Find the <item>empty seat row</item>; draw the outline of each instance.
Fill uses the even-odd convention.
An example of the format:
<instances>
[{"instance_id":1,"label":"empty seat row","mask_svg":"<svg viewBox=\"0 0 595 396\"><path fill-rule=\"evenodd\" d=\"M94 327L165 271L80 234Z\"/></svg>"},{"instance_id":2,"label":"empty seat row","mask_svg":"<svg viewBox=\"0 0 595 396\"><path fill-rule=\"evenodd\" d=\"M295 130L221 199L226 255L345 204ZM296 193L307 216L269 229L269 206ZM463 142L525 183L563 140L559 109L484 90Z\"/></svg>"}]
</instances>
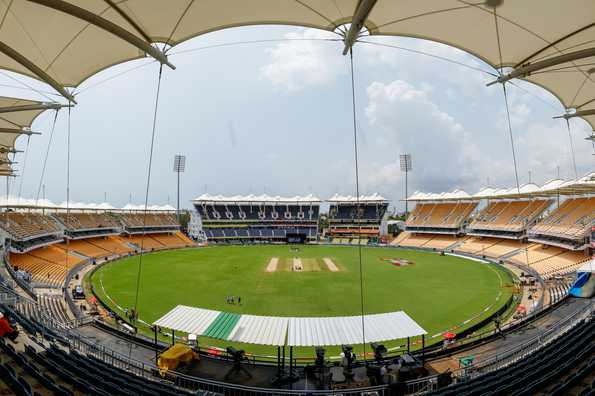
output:
<instances>
[{"instance_id":1,"label":"empty seat row","mask_svg":"<svg viewBox=\"0 0 595 396\"><path fill-rule=\"evenodd\" d=\"M564 335L531 354L527 357L502 368L464 382L452 385L432 393L432 395L453 396L495 395L509 394L521 396L534 394L570 368L578 365L595 350L595 321L592 317L577 325Z\"/></svg>"}]
</instances>

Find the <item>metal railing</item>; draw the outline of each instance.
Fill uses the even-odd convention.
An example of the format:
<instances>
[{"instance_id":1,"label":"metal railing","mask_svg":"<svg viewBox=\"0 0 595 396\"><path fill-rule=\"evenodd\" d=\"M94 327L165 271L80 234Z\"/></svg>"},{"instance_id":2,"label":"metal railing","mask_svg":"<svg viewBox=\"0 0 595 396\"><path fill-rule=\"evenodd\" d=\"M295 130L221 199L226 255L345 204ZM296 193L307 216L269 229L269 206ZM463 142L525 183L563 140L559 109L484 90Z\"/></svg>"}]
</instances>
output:
<instances>
[{"instance_id":1,"label":"metal railing","mask_svg":"<svg viewBox=\"0 0 595 396\"><path fill-rule=\"evenodd\" d=\"M580 310L576 311L547 328L525 342L491 356L485 359L476 361L471 365L467 367L454 370L451 374L454 383L466 382L478 377L508 366L532 354L538 350L562 337L579 323L591 317L595 314L595 308L591 303ZM437 389L438 376L436 375L421 379L407 382L407 393L413 394L432 391Z\"/></svg>"},{"instance_id":2,"label":"metal railing","mask_svg":"<svg viewBox=\"0 0 595 396\"><path fill-rule=\"evenodd\" d=\"M267 389L231 384L187 375L170 371L164 379L159 376L157 367L151 363L145 363L110 349L103 345L98 345L96 341L88 338L77 331L76 327L89 322L76 320L71 323L64 324L51 317L34 302L9 293L0 293L0 302L11 305L24 317L39 324L48 331L45 335L42 331L41 338L51 338L56 334L60 336L59 341L71 350L87 355L112 366L123 369L148 380L164 382L193 391L208 391L230 395L238 394L247 395L282 395L297 394L326 395L331 394L354 395L388 395L388 385L340 390L299 390ZM485 359L476 361L473 365L453 371L452 376L455 383L464 382L507 366L522 359L554 341L565 334L578 323L594 314L593 305L589 305L569 315L525 342L509 349L498 353ZM406 383L406 393L411 394L422 393L434 390L438 387L438 376L434 375ZM468 339L476 341L493 336L494 332L487 332ZM523 322L539 317L544 311L529 314ZM504 330L520 326L519 322L512 322L502 328Z\"/></svg>"},{"instance_id":3,"label":"metal railing","mask_svg":"<svg viewBox=\"0 0 595 396\"><path fill-rule=\"evenodd\" d=\"M98 345L96 341L84 336L71 327L81 323L76 322L66 325L57 321L49 316L34 303L28 300L21 300L15 307L19 314L46 327L49 335L58 333L61 337L61 341L71 350L94 358L109 365L125 370L133 374L148 380L164 382L186 389L194 391L208 391L230 395L238 394L247 395L277 395L302 394L321 395L341 393L343 395L388 395L388 385L335 391L321 390L302 390L266 389L232 384L195 377L170 371L165 378L158 377L158 368L153 364L142 362L108 348L104 345ZM470 367L455 370L452 374L454 382L464 382L507 366L533 353L544 346L554 341L565 334L578 323L594 314L594 309L590 304L582 309L573 313L521 344L485 359L477 361ZM411 394L427 392L437 389L438 376L432 376L406 383L406 393ZM22 309L25 304L31 305L26 309Z\"/></svg>"}]
</instances>

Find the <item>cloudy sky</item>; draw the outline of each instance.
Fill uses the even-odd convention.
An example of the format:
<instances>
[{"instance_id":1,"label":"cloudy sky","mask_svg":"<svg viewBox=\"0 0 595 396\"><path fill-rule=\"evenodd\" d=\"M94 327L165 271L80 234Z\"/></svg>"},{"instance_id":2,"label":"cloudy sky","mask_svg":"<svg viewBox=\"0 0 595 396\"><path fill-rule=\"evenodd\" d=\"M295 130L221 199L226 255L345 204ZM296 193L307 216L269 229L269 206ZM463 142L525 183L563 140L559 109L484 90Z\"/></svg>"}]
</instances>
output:
<instances>
[{"instance_id":1,"label":"cloudy sky","mask_svg":"<svg viewBox=\"0 0 595 396\"><path fill-rule=\"evenodd\" d=\"M169 51L177 70L164 69L158 116L149 202L154 204L175 203L176 179L171 167L175 153L187 155L187 168L182 177L181 201L184 207L200 193L235 195L240 194L302 195L312 193L324 199L335 193L351 194L355 193L353 128L349 58L341 55L342 46L331 33L292 27L247 27L212 33L185 43ZM421 40L400 38L365 38L375 44L357 43L354 50L355 83L361 193L379 192L400 208L404 190L404 178L398 168L398 154L409 151L413 157L413 171L410 175L410 191L439 192L460 188L474 194L482 186L512 187L515 182L510 140L501 85L485 86L491 79L489 66L457 49ZM148 58L110 68L78 86L78 104L71 112L71 200L86 202L108 201L115 205L144 202L153 111L159 66ZM564 121L551 119L564 111L555 98L540 88L519 82L508 86L511 115L520 182L544 182L558 175L566 179L574 175L568 132ZM33 125L43 135L19 138L18 147L28 152L17 156L20 177L11 181L11 192L34 198L40 185L44 183L46 198L58 203L66 198L67 149L67 111L61 110L50 146L53 113L44 113ZM581 120L570 122L579 175L593 170L593 146L584 140L590 128ZM36 82L2 72L0 78L5 95L44 99L42 94L22 89L22 83L41 88ZM420 51L436 57L384 46L377 43ZM49 147L45 177L41 180L44 157Z\"/></svg>"}]
</instances>

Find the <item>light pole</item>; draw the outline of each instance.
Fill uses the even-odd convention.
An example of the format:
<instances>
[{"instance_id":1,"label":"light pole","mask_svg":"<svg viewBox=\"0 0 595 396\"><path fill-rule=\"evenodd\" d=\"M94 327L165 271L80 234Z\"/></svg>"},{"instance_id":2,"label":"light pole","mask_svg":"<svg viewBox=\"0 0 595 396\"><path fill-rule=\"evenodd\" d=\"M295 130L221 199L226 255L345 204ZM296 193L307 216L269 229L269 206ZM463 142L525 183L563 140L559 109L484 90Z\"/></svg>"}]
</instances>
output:
<instances>
[{"instance_id":1,"label":"light pole","mask_svg":"<svg viewBox=\"0 0 595 396\"><path fill-rule=\"evenodd\" d=\"M177 215L178 223L180 220L180 173L184 172L185 168L186 156L184 155L176 154L174 158L174 162L173 171L177 173Z\"/></svg>"},{"instance_id":2,"label":"light pole","mask_svg":"<svg viewBox=\"0 0 595 396\"><path fill-rule=\"evenodd\" d=\"M412 163L411 154L400 154L400 167L401 171L405 173L405 219L407 218L408 212L408 200L407 202L408 194L408 174L412 169Z\"/></svg>"}]
</instances>

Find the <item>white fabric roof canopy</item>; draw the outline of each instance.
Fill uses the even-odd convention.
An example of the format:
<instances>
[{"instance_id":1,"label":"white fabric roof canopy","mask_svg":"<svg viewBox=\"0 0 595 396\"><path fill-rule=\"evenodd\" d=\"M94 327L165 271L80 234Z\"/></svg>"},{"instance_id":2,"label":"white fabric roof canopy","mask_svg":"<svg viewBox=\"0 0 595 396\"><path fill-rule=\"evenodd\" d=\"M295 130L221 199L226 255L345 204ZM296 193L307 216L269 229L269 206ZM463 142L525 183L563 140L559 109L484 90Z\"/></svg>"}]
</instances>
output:
<instances>
[{"instance_id":1,"label":"white fabric roof canopy","mask_svg":"<svg viewBox=\"0 0 595 396\"><path fill-rule=\"evenodd\" d=\"M231 330L216 338L232 341L264 345L286 346L317 346L351 344L359 344L363 341L361 316L327 317L285 317L246 315L241 315ZM391 313L373 314L364 316L366 343L408 338L427 334L425 330L409 317L405 312L400 311ZM153 323L159 327L195 334L200 336L212 330L212 325L226 313L199 308L178 305Z\"/></svg>"},{"instance_id":2,"label":"white fabric roof canopy","mask_svg":"<svg viewBox=\"0 0 595 396\"><path fill-rule=\"evenodd\" d=\"M311 194L304 196L285 197L277 196L272 196L264 194L262 195L236 195L232 196L214 195L207 194L205 193L195 198L192 202L199 203L244 203L306 203L319 204L321 200Z\"/></svg>"},{"instance_id":3,"label":"white fabric roof canopy","mask_svg":"<svg viewBox=\"0 0 595 396\"><path fill-rule=\"evenodd\" d=\"M199 335L203 334L220 313L220 311L209 310L207 309L179 305L152 324L166 328L182 331L188 333Z\"/></svg>"},{"instance_id":4,"label":"white fabric roof canopy","mask_svg":"<svg viewBox=\"0 0 595 396\"><path fill-rule=\"evenodd\" d=\"M30 128L35 119L44 111L46 107L54 104L16 98L0 96L0 176L11 175L13 171L9 154L14 153L16 140L21 136L31 133ZM23 110L27 106L31 106L32 110ZM40 107L35 110L34 107Z\"/></svg>"},{"instance_id":5,"label":"white fabric roof canopy","mask_svg":"<svg viewBox=\"0 0 595 396\"><path fill-rule=\"evenodd\" d=\"M229 336L228 340L237 342L266 345L281 346L285 344L289 318L283 317L271 317L248 315L242 315L236 326Z\"/></svg>"},{"instance_id":6,"label":"white fabric roof canopy","mask_svg":"<svg viewBox=\"0 0 595 396\"><path fill-rule=\"evenodd\" d=\"M369 195L360 195L358 200L357 196L335 194L330 198L326 201L333 203L353 203L359 201L360 203L381 202L387 202L385 198L376 193Z\"/></svg>"},{"instance_id":7,"label":"white fabric roof canopy","mask_svg":"<svg viewBox=\"0 0 595 396\"><path fill-rule=\"evenodd\" d=\"M490 8L484 1L472 2L457 0L301 0L205 0L201 1L175 0L168 1L148 0L107 1L101 0L21 0L3 3L0 8L4 21L0 28L3 40L0 50L0 67L12 70L44 80L57 88L78 85L85 79L110 65L150 54L161 62L167 62L165 55L150 43L163 42L175 45L195 36L230 27L260 24L280 24L306 26L335 31L340 25L353 24L355 34L361 25L372 35L387 35L417 37L442 42L474 54L495 68L508 67L522 71L524 66L585 50L581 58L541 67L539 71L522 72L519 76L546 88L559 98L566 108L584 108L595 99L595 81L590 65L595 54L595 2L588 0L563 1L526 0L522 1L505 0L496 8Z\"/></svg>"},{"instance_id":8,"label":"white fabric roof canopy","mask_svg":"<svg viewBox=\"0 0 595 396\"><path fill-rule=\"evenodd\" d=\"M293 346L321 346L328 345L361 344L363 339L361 316L349 316L345 317L329 317L319 318L313 317L289 318L288 345ZM428 334L403 311L389 313L364 315L365 339L366 343L408 338Z\"/></svg>"},{"instance_id":9,"label":"white fabric roof canopy","mask_svg":"<svg viewBox=\"0 0 595 396\"><path fill-rule=\"evenodd\" d=\"M28 198L11 196L0 196L0 207L21 208L33 208L53 210L64 210L68 209L74 211L84 210L99 211L139 211L144 210L144 205L138 205L128 204L121 208L117 208L106 202L100 203L87 203L70 201L67 206L66 200L58 205L46 199L42 199L36 200L32 198ZM168 212L172 212L176 210L175 208L168 204L164 205L148 205L147 210L151 212L157 212L161 211Z\"/></svg>"},{"instance_id":10,"label":"white fabric roof canopy","mask_svg":"<svg viewBox=\"0 0 595 396\"><path fill-rule=\"evenodd\" d=\"M508 198L525 198L558 195L570 195L595 194L595 172L592 172L576 179L566 180L557 179L548 181L542 186L532 183L523 184L518 190L516 187L499 189L495 189L490 187L482 188L472 196L466 195L456 190L452 193L439 193L441 194L416 192L406 199L409 201L443 201L473 199L478 200L485 199Z\"/></svg>"}]
</instances>

